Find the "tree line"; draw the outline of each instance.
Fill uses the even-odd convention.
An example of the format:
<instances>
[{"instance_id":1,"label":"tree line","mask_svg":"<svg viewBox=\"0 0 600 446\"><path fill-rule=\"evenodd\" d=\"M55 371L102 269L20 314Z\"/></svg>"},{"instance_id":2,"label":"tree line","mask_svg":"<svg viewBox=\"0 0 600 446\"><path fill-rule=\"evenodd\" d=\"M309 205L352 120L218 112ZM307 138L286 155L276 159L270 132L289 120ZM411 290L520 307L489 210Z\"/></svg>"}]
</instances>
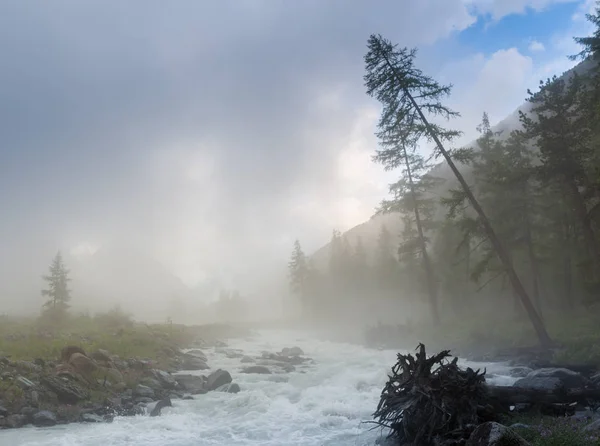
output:
<instances>
[{"instance_id":1,"label":"tree line","mask_svg":"<svg viewBox=\"0 0 600 446\"><path fill-rule=\"evenodd\" d=\"M583 50L570 58L582 60L580 69L541 82L537 91L527 91L528 113L519 112L519 124L513 131L495 132L485 112L477 129L480 135L474 146L455 149L450 146L462 133L441 125L460 115L443 104L443 99L451 94L451 86L440 84L415 66L417 50L396 46L378 34L370 36L365 61L365 85L368 95L378 100L382 107L376 135L380 144L373 159L387 170L399 171L399 180L389 186L390 198L383 201L378 213L397 213L402 221L401 234L388 234L383 227L372 262L367 262L361 242L352 247L336 230L330 245L330 265L325 271L316 269L296 241L289 267L291 287L308 312L330 292L363 292L366 298L374 296L367 290L387 290L398 297L401 289L428 303L432 323L440 323L440 308L465 309L489 295L497 296L503 302L512 302L516 315L528 317L543 345L553 344L544 322L544 312L548 309L567 311L596 303L600 289L600 72L600 0L594 13L587 17L597 28L592 36L575 38ZM454 176L451 180L438 178L433 164L441 157ZM424 153L423 147L433 145L431 154Z\"/></svg>"}]
</instances>

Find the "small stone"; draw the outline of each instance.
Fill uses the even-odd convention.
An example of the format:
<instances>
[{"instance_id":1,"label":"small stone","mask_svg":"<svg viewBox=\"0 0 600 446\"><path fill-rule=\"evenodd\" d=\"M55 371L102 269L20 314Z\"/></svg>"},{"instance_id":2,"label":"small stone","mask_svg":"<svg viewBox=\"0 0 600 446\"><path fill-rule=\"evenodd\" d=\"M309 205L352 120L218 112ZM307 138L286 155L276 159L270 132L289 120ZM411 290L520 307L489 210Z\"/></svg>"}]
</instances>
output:
<instances>
[{"instance_id":1,"label":"small stone","mask_svg":"<svg viewBox=\"0 0 600 446\"><path fill-rule=\"evenodd\" d=\"M256 365L257 366L252 366L242 369L241 373L252 374L270 374L272 373L268 368L264 366Z\"/></svg>"}]
</instances>

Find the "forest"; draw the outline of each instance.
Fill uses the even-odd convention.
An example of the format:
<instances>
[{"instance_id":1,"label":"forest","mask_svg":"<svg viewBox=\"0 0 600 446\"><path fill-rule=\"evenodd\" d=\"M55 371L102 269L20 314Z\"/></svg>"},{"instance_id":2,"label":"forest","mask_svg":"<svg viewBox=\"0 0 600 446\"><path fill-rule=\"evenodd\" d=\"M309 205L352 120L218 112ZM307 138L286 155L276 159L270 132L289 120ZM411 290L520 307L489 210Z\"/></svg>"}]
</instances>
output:
<instances>
[{"instance_id":1,"label":"forest","mask_svg":"<svg viewBox=\"0 0 600 446\"><path fill-rule=\"evenodd\" d=\"M453 142L461 134L448 126L460 115L443 104L451 92L451 85L442 85L417 69L417 50L398 47L377 34L370 37L365 58L365 86L368 94L379 102L382 110L376 134L379 144L372 160L399 174L397 182L389 186L389 198L384 199L376 213L397 215L402 229L397 234L382 225L375 249L368 253L361 239L352 244L340 231L334 231L329 247L329 263L326 268L316 266L311 256L303 252L300 241L296 241L289 264L290 286L307 316L336 319L335 307L352 295L367 300L411 300L426 305L427 311L418 313L413 326L435 328L446 338L452 336L518 345L537 343L549 346L567 340L580 346L578 354L600 358L600 354L590 351L597 332L600 297L600 68L600 3L588 18L597 28L592 36L573 38L582 46L579 54L567 56L580 63L566 74L541 81L536 91L526 91L527 111L519 111L519 121L510 130L496 131L483 110L477 142L469 147L453 148ZM451 171L451 177L439 173Z\"/></svg>"}]
</instances>

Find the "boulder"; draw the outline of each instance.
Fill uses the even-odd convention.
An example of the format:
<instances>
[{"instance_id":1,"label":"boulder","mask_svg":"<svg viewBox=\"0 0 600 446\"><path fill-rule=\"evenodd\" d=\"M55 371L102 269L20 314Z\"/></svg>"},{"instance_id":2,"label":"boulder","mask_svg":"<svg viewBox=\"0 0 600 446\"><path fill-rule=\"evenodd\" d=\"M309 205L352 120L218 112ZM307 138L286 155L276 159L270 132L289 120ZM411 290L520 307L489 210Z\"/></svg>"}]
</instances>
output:
<instances>
[{"instance_id":1,"label":"boulder","mask_svg":"<svg viewBox=\"0 0 600 446\"><path fill-rule=\"evenodd\" d=\"M237 393L241 391L240 386L236 383L228 383L230 384L225 384L221 386L214 390L216 391L228 393Z\"/></svg>"},{"instance_id":2,"label":"boulder","mask_svg":"<svg viewBox=\"0 0 600 446\"><path fill-rule=\"evenodd\" d=\"M187 355L182 356L180 360L181 361L179 365L180 370L184 371L188 371L205 370L210 368L205 361L198 357L191 355Z\"/></svg>"},{"instance_id":3,"label":"boulder","mask_svg":"<svg viewBox=\"0 0 600 446\"><path fill-rule=\"evenodd\" d=\"M191 393L192 395L206 393L208 390L206 386L206 378L202 376L191 375L187 374L188 375L175 375L176 379L178 383L185 391Z\"/></svg>"},{"instance_id":4,"label":"boulder","mask_svg":"<svg viewBox=\"0 0 600 446\"><path fill-rule=\"evenodd\" d=\"M139 397L154 398L155 394L153 389L147 386L141 384L137 384L133 390L133 395Z\"/></svg>"},{"instance_id":5,"label":"boulder","mask_svg":"<svg viewBox=\"0 0 600 446\"><path fill-rule=\"evenodd\" d=\"M224 384L228 384L232 382L232 378L229 372L221 369L217 369L217 370L210 374L207 378L206 389L210 391L215 390Z\"/></svg>"},{"instance_id":6,"label":"boulder","mask_svg":"<svg viewBox=\"0 0 600 446\"><path fill-rule=\"evenodd\" d=\"M197 349L193 349L189 351L188 350L187 354L199 358L205 362L207 362L207 358L205 354L201 350Z\"/></svg>"},{"instance_id":7,"label":"boulder","mask_svg":"<svg viewBox=\"0 0 600 446\"><path fill-rule=\"evenodd\" d=\"M243 356L240 362L243 363L254 363L255 361L252 357L248 356Z\"/></svg>"},{"instance_id":8,"label":"boulder","mask_svg":"<svg viewBox=\"0 0 600 446\"><path fill-rule=\"evenodd\" d=\"M285 348L281 351L280 355L288 357L299 356L303 356L304 354L303 350L299 347L295 346L290 348Z\"/></svg>"},{"instance_id":9,"label":"boulder","mask_svg":"<svg viewBox=\"0 0 600 446\"><path fill-rule=\"evenodd\" d=\"M71 357L74 353L78 353L87 356L85 352L82 348L78 346L71 345L64 347L61 351L61 358L62 362L67 363L69 362Z\"/></svg>"},{"instance_id":10,"label":"boulder","mask_svg":"<svg viewBox=\"0 0 600 446\"><path fill-rule=\"evenodd\" d=\"M269 374L273 373L266 367L261 365L254 365L256 366L251 366L243 368L241 372L241 373L252 374Z\"/></svg>"},{"instance_id":11,"label":"boulder","mask_svg":"<svg viewBox=\"0 0 600 446\"><path fill-rule=\"evenodd\" d=\"M20 414L13 414L6 417L7 418L0 419L0 427L9 428L19 428L24 426L27 424L28 418L26 415Z\"/></svg>"},{"instance_id":12,"label":"boulder","mask_svg":"<svg viewBox=\"0 0 600 446\"><path fill-rule=\"evenodd\" d=\"M76 383L57 376L44 376L39 380L42 385L56 394L59 401L66 404L74 404L80 401L88 399L91 396L87 390Z\"/></svg>"},{"instance_id":13,"label":"boulder","mask_svg":"<svg viewBox=\"0 0 600 446\"><path fill-rule=\"evenodd\" d=\"M103 417L99 415L92 413L82 413L80 417L80 421L82 422L93 423L98 423L103 422L105 421Z\"/></svg>"},{"instance_id":14,"label":"boulder","mask_svg":"<svg viewBox=\"0 0 600 446\"><path fill-rule=\"evenodd\" d=\"M9 415L9 412L4 406L0 405L0 415L1 417L5 417Z\"/></svg>"},{"instance_id":15,"label":"boulder","mask_svg":"<svg viewBox=\"0 0 600 446\"><path fill-rule=\"evenodd\" d=\"M531 372L524 378L517 380L514 384L515 387L536 389L550 391L554 391L560 389L573 389L584 388L587 383L586 377L577 372L563 368L543 368Z\"/></svg>"},{"instance_id":16,"label":"boulder","mask_svg":"<svg viewBox=\"0 0 600 446\"><path fill-rule=\"evenodd\" d=\"M473 432L467 441L466 446L529 446L531 445L511 429L498 423L492 422L487 422L478 426Z\"/></svg>"},{"instance_id":17,"label":"boulder","mask_svg":"<svg viewBox=\"0 0 600 446\"><path fill-rule=\"evenodd\" d=\"M48 427L53 426L57 424L57 420L56 416L52 411L42 410L37 412L33 414L32 420L32 424L37 427Z\"/></svg>"},{"instance_id":18,"label":"boulder","mask_svg":"<svg viewBox=\"0 0 600 446\"><path fill-rule=\"evenodd\" d=\"M168 398L166 398L159 401L155 404L153 408L150 409L150 417L160 416L162 408L167 407L171 407L172 405L172 401Z\"/></svg>"},{"instance_id":19,"label":"boulder","mask_svg":"<svg viewBox=\"0 0 600 446\"><path fill-rule=\"evenodd\" d=\"M167 372L156 369L152 369L152 374L156 380L160 383L161 386L167 389L173 389L177 387L177 381L172 375Z\"/></svg>"},{"instance_id":20,"label":"boulder","mask_svg":"<svg viewBox=\"0 0 600 446\"><path fill-rule=\"evenodd\" d=\"M89 376L98 370L98 364L91 358L81 353L76 353L72 354L68 362L72 366L76 372L81 374L85 376Z\"/></svg>"}]
</instances>

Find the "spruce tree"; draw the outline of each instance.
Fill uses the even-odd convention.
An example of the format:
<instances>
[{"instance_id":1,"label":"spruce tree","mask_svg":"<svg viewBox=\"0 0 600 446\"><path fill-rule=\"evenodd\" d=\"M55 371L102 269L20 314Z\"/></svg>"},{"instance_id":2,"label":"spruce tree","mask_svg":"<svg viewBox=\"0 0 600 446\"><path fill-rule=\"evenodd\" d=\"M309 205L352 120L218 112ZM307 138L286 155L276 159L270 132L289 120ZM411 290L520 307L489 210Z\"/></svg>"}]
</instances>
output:
<instances>
[{"instance_id":1,"label":"spruce tree","mask_svg":"<svg viewBox=\"0 0 600 446\"><path fill-rule=\"evenodd\" d=\"M298 296L304 308L306 312L308 304L307 302L309 286L309 267L308 260L301 247L299 240L295 240L292 254L288 266L290 286L292 293Z\"/></svg>"},{"instance_id":2,"label":"spruce tree","mask_svg":"<svg viewBox=\"0 0 600 446\"><path fill-rule=\"evenodd\" d=\"M441 103L441 98L448 95L452 86L443 86L414 66L416 51L398 47L380 36L372 35L368 42L368 51L365 57L366 72L365 83L368 95L376 97L383 107L379 125L380 129L392 129L400 138L399 143L409 147L416 146L424 137L435 142L437 154L443 156L462 188L470 204L476 212L489 239L525 309L542 345L552 344L544 324L514 268L510 258L502 242L498 237L483 209L464 178L456 166L454 160L460 160L461 151L449 152L442 143L450 141L461 133L446 129L428 120L425 114L447 118L459 115Z\"/></svg>"},{"instance_id":3,"label":"spruce tree","mask_svg":"<svg viewBox=\"0 0 600 446\"><path fill-rule=\"evenodd\" d=\"M47 299L43 306L45 313L49 315L54 322L60 322L66 315L71 297L71 291L68 286L71 279L68 277L69 272L64 263L60 250L54 258L49 268L49 275L43 276L43 280L48 283L48 288L42 290L41 293Z\"/></svg>"}]
</instances>

